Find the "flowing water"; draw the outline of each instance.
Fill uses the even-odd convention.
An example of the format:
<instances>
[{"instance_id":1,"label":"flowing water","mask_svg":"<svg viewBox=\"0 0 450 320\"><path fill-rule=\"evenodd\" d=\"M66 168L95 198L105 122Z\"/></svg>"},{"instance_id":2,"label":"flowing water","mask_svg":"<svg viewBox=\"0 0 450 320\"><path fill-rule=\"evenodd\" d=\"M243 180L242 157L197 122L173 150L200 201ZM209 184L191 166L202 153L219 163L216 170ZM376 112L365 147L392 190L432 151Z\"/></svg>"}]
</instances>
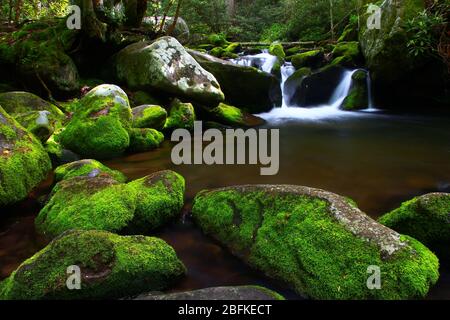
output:
<instances>
[{"instance_id":1,"label":"flowing water","mask_svg":"<svg viewBox=\"0 0 450 320\"><path fill-rule=\"evenodd\" d=\"M131 155L105 162L109 166L125 173L129 179L139 178L159 170L172 169L183 175L186 180L186 204L181 217L170 225L152 234L162 238L172 245L188 268L188 276L172 290L177 291L224 285L260 284L276 290L293 299L300 298L278 283L266 279L260 274L247 267L195 227L189 215L191 203L196 193L203 189L242 184L295 184L325 189L354 199L362 210L374 218L398 206L404 201L418 195L437 191L450 192L450 115L396 115L379 112L344 112L335 107L349 89L352 70L343 75L341 83L331 98L329 105L306 109L284 105L262 116L268 121L266 128L280 128L280 170L277 176L261 176L258 165L241 165L222 166L190 165L174 166L170 159L172 143L167 141L156 151ZM36 200L31 199L9 209L9 218L0 222L0 279L5 277L23 261L45 245L45 240L36 235L32 223L39 210ZM450 271L442 270L440 281L429 293L428 299L450 299ZM49 188L52 177L48 179L33 197L37 198ZM260 61L261 67L266 62Z\"/></svg>"}]
</instances>

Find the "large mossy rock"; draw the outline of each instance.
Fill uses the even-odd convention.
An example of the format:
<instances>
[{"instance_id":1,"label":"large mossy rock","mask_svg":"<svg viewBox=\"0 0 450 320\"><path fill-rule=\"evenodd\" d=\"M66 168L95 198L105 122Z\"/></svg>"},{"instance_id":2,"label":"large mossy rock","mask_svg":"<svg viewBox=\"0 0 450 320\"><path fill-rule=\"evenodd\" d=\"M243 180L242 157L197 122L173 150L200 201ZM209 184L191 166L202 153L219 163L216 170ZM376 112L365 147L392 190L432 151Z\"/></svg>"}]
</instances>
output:
<instances>
[{"instance_id":1,"label":"large mossy rock","mask_svg":"<svg viewBox=\"0 0 450 320\"><path fill-rule=\"evenodd\" d=\"M58 182L62 180L66 180L75 177L87 176L88 177L96 177L101 175L110 177L119 182L124 182L127 180L124 174L119 171L111 169L104 165L100 162L96 160L90 159L84 159L62 165L56 168L54 172L55 174L55 181Z\"/></svg>"},{"instance_id":2,"label":"large mossy rock","mask_svg":"<svg viewBox=\"0 0 450 320\"><path fill-rule=\"evenodd\" d=\"M84 175L65 179L57 183L53 189L48 202L40 212L35 222L38 231L48 237L54 237L69 229L96 230L103 230L113 232L145 232L159 227L177 215L180 211L184 203L184 197L185 183L183 177L172 171L162 171L125 184L119 182L109 175L100 175L94 176Z\"/></svg>"},{"instance_id":3,"label":"large mossy rock","mask_svg":"<svg viewBox=\"0 0 450 320\"><path fill-rule=\"evenodd\" d=\"M420 241L436 252L439 258L447 263L450 263L450 193L431 193L413 199L404 203L398 208L383 216L379 220L380 223L399 232L410 236Z\"/></svg>"},{"instance_id":4,"label":"large mossy rock","mask_svg":"<svg viewBox=\"0 0 450 320\"><path fill-rule=\"evenodd\" d=\"M57 136L57 140L61 143L63 147L70 150L83 157L101 159L110 158L121 155L130 145L130 140L129 133L132 121L131 109L129 103L126 93L120 88L114 85L100 85L91 90L88 94L78 101L74 107L75 111L70 121L64 130Z\"/></svg>"},{"instance_id":5,"label":"large mossy rock","mask_svg":"<svg viewBox=\"0 0 450 320\"><path fill-rule=\"evenodd\" d=\"M363 65L363 61L364 59L362 55L360 50L359 43L355 41L351 42L341 42L337 44L334 48L332 52L333 59L330 65L337 65L348 68L353 68L358 67Z\"/></svg>"},{"instance_id":6,"label":"large mossy rock","mask_svg":"<svg viewBox=\"0 0 450 320\"><path fill-rule=\"evenodd\" d=\"M51 91L53 95L62 97L75 93L79 88L79 77L77 69L71 58L66 54L74 45L78 36L78 30L69 30L66 26L65 20L56 20L38 21L26 24L19 30L15 32L0 36L0 59L16 73L15 80L18 80L32 90L44 94L48 94L47 89Z\"/></svg>"},{"instance_id":7,"label":"large mossy rock","mask_svg":"<svg viewBox=\"0 0 450 320\"><path fill-rule=\"evenodd\" d=\"M27 131L0 106L0 206L4 206L12 204L26 198L29 192L45 179L48 173L51 169L51 162L49 157L41 143L32 135Z\"/></svg>"},{"instance_id":8,"label":"large mossy rock","mask_svg":"<svg viewBox=\"0 0 450 320\"><path fill-rule=\"evenodd\" d=\"M320 49L318 50L314 50L297 54L291 57L291 61L293 65L296 69L300 69L306 67L314 69L321 67L324 63L324 51Z\"/></svg>"},{"instance_id":9,"label":"large mossy rock","mask_svg":"<svg viewBox=\"0 0 450 320\"><path fill-rule=\"evenodd\" d=\"M345 110L358 110L365 109L369 107L369 102L368 83L367 79L368 75L366 71L362 70L357 70L352 76L352 83L351 88L348 95L343 102L341 108Z\"/></svg>"},{"instance_id":10,"label":"large mossy rock","mask_svg":"<svg viewBox=\"0 0 450 320\"><path fill-rule=\"evenodd\" d=\"M131 152L144 152L153 150L157 148L161 145L164 140L164 134L154 129L148 128L133 128L130 133L130 145L128 149Z\"/></svg>"},{"instance_id":11,"label":"large mossy rock","mask_svg":"<svg viewBox=\"0 0 450 320\"><path fill-rule=\"evenodd\" d=\"M388 108L404 108L419 107L423 109L424 105L430 107L441 105L447 107L450 100L446 83L449 78L447 70L441 59L437 59L431 55L412 55L407 45L412 39L412 34L408 34L405 26L407 22L417 17L426 7L425 0L384 0L381 5L381 29L368 29L365 23L362 23L359 36L360 44L373 80L374 92L378 105ZM361 20L365 22L369 15L365 15Z\"/></svg>"},{"instance_id":12,"label":"large mossy rock","mask_svg":"<svg viewBox=\"0 0 450 320\"><path fill-rule=\"evenodd\" d=\"M196 196L193 207L193 217L205 233L212 236L255 269L260 270L270 277L284 281L299 293L318 299L407 299L424 297L439 277L439 264L435 255L419 242L407 236L403 236L373 220L357 208L351 200L323 190L297 186L281 186L256 185L252 186L239 186L201 192ZM369 266L378 266L382 273L381 278L382 286L380 290L369 290L367 284Z\"/></svg>"},{"instance_id":13,"label":"large mossy rock","mask_svg":"<svg viewBox=\"0 0 450 320\"><path fill-rule=\"evenodd\" d=\"M288 105L296 105L296 103L300 103L302 99L301 95L301 89L303 80L308 77L312 74L312 69L305 67L297 70L290 76L286 80L284 84L284 98Z\"/></svg>"},{"instance_id":14,"label":"large mossy rock","mask_svg":"<svg viewBox=\"0 0 450 320\"><path fill-rule=\"evenodd\" d=\"M251 113L260 113L269 111L276 105L281 105L281 91L278 79L272 75L261 71L255 68L242 66L195 51L189 49L189 53L201 64L201 66L213 74L219 82L225 95L226 103L237 107Z\"/></svg>"},{"instance_id":15,"label":"large mossy rock","mask_svg":"<svg viewBox=\"0 0 450 320\"><path fill-rule=\"evenodd\" d=\"M250 300L258 300L262 301L279 300L285 300L280 294L266 288L258 286L238 286L236 287L216 287L184 292L164 294L157 293L153 293L141 295L135 298L135 300L201 300L235 301Z\"/></svg>"},{"instance_id":16,"label":"large mossy rock","mask_svg":"<svg viewBox=\"0 0 450 320\"><path fill-rule=\"evenodd\" d=\"M173 248L161 239L141 236L131 236L125 237L102 231L69 231L54 240L46 247L24 262L6 279L0 285L0 299L13 300L72 299L95 299L118 298L135 295L151 290L162 290L167 288L184 275L186 270L183 264L178 258ZM69 278L73 273L73 265L80 269L80 289L68 290L67 283L73 283Z\"/></svg>"},{"instance_id":17,"label":"large mossy rock","mask_svg":"<svg viewBox=\"0 0 450 320\"><path fill-rule=\"evenodd\" d=\"M65 115L58 107L29 92L8 92L0 94L0 104L8 114L12 116L23 126L30 132L37 136L44 143L54 132L54 131L62 126L65 120Z\"/></svg>"},{"instance_id":18,"label":"large mossy rock","mask_svg":"<svg viewBox=\"0 0 450 320\"><path fill-rule=\"evenodd\" d=\"M192 57L176 39L169 37L162 37L153 42L140 42L130 45L119 52L113 59L113 66L115 75L119 81L125 83L130 89L143 89L166 92L167 94L178 95L207 104L216 104L224 100L224 95L215 77L210 73L201 67L197 61Z\"/></svg>"},{"instance_id":19,"label":"large mossy rock","mask_svg":"<svg viewBox=\"0 0 450 320\"><path fill-rule=\"evenodd\" d=\"M158 130L162 130L166 122L167 118L167 111L160 106L156 105L142 105L132 109L133 121L132 126L135 128L152 128Z\"/></svg>"}]
</instances>

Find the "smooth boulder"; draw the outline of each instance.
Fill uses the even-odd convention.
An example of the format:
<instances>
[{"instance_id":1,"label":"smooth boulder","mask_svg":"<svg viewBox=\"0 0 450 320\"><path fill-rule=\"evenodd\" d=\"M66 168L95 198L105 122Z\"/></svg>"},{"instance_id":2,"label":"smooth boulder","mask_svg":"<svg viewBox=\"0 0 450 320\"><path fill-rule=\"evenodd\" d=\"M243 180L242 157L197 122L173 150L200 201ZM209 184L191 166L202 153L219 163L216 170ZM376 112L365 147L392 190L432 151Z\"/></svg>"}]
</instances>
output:
<instances>
[{"instance_id":1,"label":"smooth boulder","mask_svg":"<svg viewBox=\"0 0 450 320\"><path fill-rule=\"evenodd\" d=\"M172 103L169 111L169 115L165 124L164 129L169 131L177 129L182 129L193 130L196 119L195 109L191 103L184 103L177 99L175 99Z\"/></svg>"},{"instance_id":2,"label":"smooth boulder","mask_svg":"<svg viewBox=\"0 0 450 320\"><path fill-rule=\"evenodd\" d=\"M94 230L102 230L119 233L146 232L161 226L177 215L180 211L184 203L185 183L183 177L172 171L161 171L125 184L118 181L109 175L87 176L78 176L63 180L57 183L51 193L49 200L39 214L35 221L38 232L50 238L55 237L64 232L71 229Z\"/></svg>"},{"instance_id":3,"label":"smooth boulder","mask_svg":"<svg viewBox=\"0 0 450 320\"><path fill-rule=\"evenodd\" d=\"M162 130L164 126L167 119L167 111L160 106L156 105L142 105L131 109L132 111L133 121L132 126L135 128L152 128L158 130Z\"/></svg>"},{"instance_id":4,"label":"smooth boulder","mask_svg":"<svg viewBox=\"0 0 450 320\"><path fill-rule=\"evenodd\" d=\"M61 143L63 147L72 151L86 158L105 159L115 157L120 155L129 147L130 141L129 133L132 121L131 109L126 93L118 86L105 84L95 87L74 105L74 113L70 121L65 128L57 137L57 141Z\"/></svg>"},{"instance_id":5,"label":"smooth boulder","mask_svg":"<svg viewBox=\"0 0 450 320\"><path fill-rule=\"evenodd\" d=\"M206 234L215 238L235 255L256 269L263 272L268 276L285 282L299 293L317 299L408 299L425 297L431 286L437 282L439 264L435 255L421 243L407 236L402 235L378 223L359 210L352 201L347 198L325 191L306 187L285 185L248 185L203 191L196 196L192 210L194 219ZM378 266L382 272L382 290L370 290L368 286L368 271L371 266Z\"/></svg>"},{"instance_id":6,"label":"smooth boulder","mask_svg":"<svg viewBox=\"0 0 450 320\"><path fill-rule=\"evenodd\" d=\"M368 80L367 77L369 76L366 71L362 70L357 70L352 76L352 84L348 95L343 102L341 108L344 110L356 110L367 109L369 106Z\"/></svg>"},{"instance_id":7,"label":"smooth boulder","mask_svg":"<svg viewBox=\"0 0 450 320\"><path fill-rule=\"evenodd\" d=\"M117 170L113 170L109 168L100 162L96 160L90 159L84 159L62 165L57 167L54 172L55 174L55 181L58 182L62 180L66 180L75 177L88 176L86 177L108 176L119 182L125 182L126 178L124 174Z\"/></svg>"},{"instance_id":8,"label":"smooth boulder","mask_svg":"<svg viewBox=\"0 0 450 320\"><path fill-rule=\"evenodd\" d=\"M47 153L42 145L37 138L32 135L15 120L0 106L0 206L10 205L26 198L30 191L46 178L48 173L51 169L51 162Z\"/></svg>"},{"instance_id":9,"label":"smooth boulder","mask_svg":"<svg viewBox=\"0 0 450 320\"><path fill-rule=\"evenodd\" d=\"M0 283L0 299L7 300L37 300L56 299L60 300L79 299L110 299L139 294L149 290L162 290L167 288L183 276L186 270L183 264L178 258L173 248L161 239L141 236L122 236L102 231L85 231L73 230L65 233L54 240L46 247L24 262L6 279ZM76 270L80 270L80 290L73 289L74 281L69 278Z\"/></svg>"},{"instance_id":10,"label":"smooth boulder","mask_svg":"<svg viewBox=\"0 0 450 320\"><path fill-rule=\"evenodd\" d=\"M138 42L127 47L120 51L113 59L113 67L117 80L126 84L129 88L137 90L162 91L171 95L178 95L207 104L215 104L224 100L224 94L221 90L219 83L214 76L203 68L184 48L175 38L169 37L163 37L151 42Z\"/></svg>"}]
</instances>

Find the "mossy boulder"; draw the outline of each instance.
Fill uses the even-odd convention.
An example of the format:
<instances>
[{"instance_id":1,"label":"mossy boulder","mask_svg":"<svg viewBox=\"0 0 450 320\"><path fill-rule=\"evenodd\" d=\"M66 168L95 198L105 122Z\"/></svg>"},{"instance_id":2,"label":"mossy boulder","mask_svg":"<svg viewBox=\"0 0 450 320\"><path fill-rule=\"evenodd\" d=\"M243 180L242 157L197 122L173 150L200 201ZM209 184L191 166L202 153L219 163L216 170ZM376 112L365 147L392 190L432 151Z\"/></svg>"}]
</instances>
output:
<instances>
[{"instance_id":1,"label":"mossy boulder","mask_svg":"<svg viewBox=\"0 0 450 320\"><path fill-rule=\"evenodd\" d=\"M276 56L280 61L284 61L284 59L286 56L286 54L283 47L281 43L277 42L275 42L271 44L269 48L269 53L272 55Z\"/></svg>"},{"instance_id":2,"label":"mossy boulder","mask_svg":"<svg viewBox=\"0 0 450 320\"><path fill-rule=\"evenodd\" d=\"M75 92L79 89L79 78L77 69L71 58L65 53L73 47L79 34L78 30L70 30L66 27L65 20L55 19L53 20L41 21L24 25L20 30L5 35L0 38L0 57L5 60L16 74L16 80L20 79L21 83L25 85L32 90L43 94L47 94L46 87L56 96L66 96Z\"/></svg>"},{"instance_id":3,"label":"mossy boulder","mask_svg":"<svg viewBox=\"0 0 450 320\"><path fill-rule=\"evenodd\" d=\"M212 236L255 269L262 271L268 276L282 281L288 284L299 293L317 299L400 299L423 298L439 276L439 264L435 255L419 242L407 236L403 236L373 220L361 211L349 199L326 191L304 187L283 185L279 186L259 185L250 185L203 191L196 196L192 210L194 219L206 234ZM369 266L378 266L381 270L381 290L371 290L367 287Z\"/></svg>"},{"instance_id":4,"label":"mossy boulder","mask_svg":"<svg viewBox=\"0 0 450 320\"><path fill-rule=\"evenodd\" d=\"M184 203L184 194L185 186L184 179L173 171L161 171L127 184L121 183L108 174L102 174L95 176L77 176L59 181L53 189L48 202L40 212L35 222L38 231L48 237L54 237L69 229L96 230L103 230L117 233L146 232L161 226L179 213Z\"/></svg>"},{"instance_id":5,"label":"mossy boulder","mask_svg":"<svg viewBox=\"0 0 450 320\"><path fill-rule=\"evenodd\" d=\"M309 77L312 73L311 68L304 67L297 70L285 81L284 86L284 94L286 101L288 105L295 105L301 101L301 97L299 95L301 92L302 83L305 78Z\"/></svg>"},{"instance_id":6,"label":"mossy boulder","mask_svg":"<svg viewBox=\"0 0 450 320\"><path fill-rule=\"evenodd\" d=\"M357 70L352 76L352 85L348 95L343 102L341 108L344 110L359 110L368 108L369 104L368 89L368 85L367 79L368 75L366 71L362 70Z\"/></svg>"},{"instance_id":7,"label":"mossy boulder","mask_svg":"<svg viewBox=\"0 0 450 320\"><path fill-rule=\"evenodd\" d=\"M53 133L57 129L61 127L65 121L65 115L59 108L52 104L31 93L25 92L9 92L0 94L0 105L23 126L30 132L39 138L44 143Z\"/></svg>"},{"instance_id":8,"label":"mossy boulder","mask_svg":"<svg viewBox=\"0 0 450 320\"><path fill-rule=\"evenodd\" d=\"M360 50L358 42L339 42L334 48L332 52L333 59L330 65L337 65L350 68L361 66L363 61L363 57Z\"/></svg>"},{"instance_id":9,"label":"mossy boulder","mask_svg":"<svg viewBox=\"0 0 450 320\"><path fill-rule=\"evenodd\" d=\"M71 150L83 157L100 159L111 158L120 155L128 148L130 143L129 132L132 120L131 110L126 93L120 88L114 85L101 85L94 88L80 100L76 102L75 111L70 121L64 130L57 136L57 140L61 143L64 148Z\"/></svg>"},{"instance_id":10,"label":"mossy boulder","mask_svg":"<svg viewBox=\"0 0 450 320\"><path fill-rule=\"evenodd\" d=\"M227 126L234 127L253 127L262 125L266 122L262 118L255 116L243 111L239 108L222 103L220 103L217 107L212 109L207 112L209 116L212 120Z\"/></svg>"},{"instance_id":11,"label":"mossy boulder","mask_svg":"<svg viewBox=\"0 0 450 320\"><path fill-rule=\"evenodd\" d=\"M344 29L344 30L341 35L338 39L338 42L347 42L358 41L358 27L357 23L349 23Z\"/></svg>"},{"instance_id":12,"label":"mossy boulder","mask_svg":"<svg viewBox=\"0 0 450 320\"><path fill-rule=\"evenodd\" d=\"M258 286L237 286L235 287L216 287L184 292L164 294L156 293L151 293L138 296L135 300L213 300L224 301L258 300L262 301L279 300L285 300L280 294L266 288Z\"/></svg>"},{"instance_id":13,"label":"mossy boulder","mask_svg":"<svg viewBox=\"0 0 450 320\"><path fill-rule=\"evenodd\" d=\"M66 180L75 177L80 177L84 176L91 177L104 176L108 176L119 182L125 182L127 179L125 175L119 171L111 169L104 165L100 162L96 160L90 159L85 159L76 161L59 166L55 170L55 181L58 182L62 180Z\"/></svg>"},{"instance_id":14,"label":"mossy boulder","mask_svg":"<svg viewBox=\"0 0 450 320\"><path fill-rule=\"evenodd\" d=\"M304 67L306 67L314 69L321 67L324 63L324 51L321 49L317 49L319 50L314 50L302 53L297 54L291 57L291 61L293 65L296 69L300 69Z\"/></svg>"},{"instance_id":15,"label":"mossy boulder","mask_svg":"<svg viewBox=\"0 0 450 320\"><path fill-rule=\"evenodd\" d=\"M224 96L219 84L213 75L202 68L177 40L171 37L162 37L153 42L140 42L130 45L119 52L113 59L113 67L117 80L126 84L129 88L137 90L145 90L162 91L168 94L183 96L207 104L216 104L224 100Z\"/></svg>"},{"instance_id":16,"label":"mossy boulder","mask_svg":"<svg viewBox=\"0 0 450 320\"><path fill-rule=\"evenodd\" d=\"M0 106L0 202L0 206L10 205L26 198L29 192L47 177L48 172L51 170L51 162L49 157L41 143L15 120Z\"/></svg>"},{"instance_id":17,"label":"mossy boulder","mask_svg":"<svg viewBox=\"0 0 450 320\"><path fill-rule=\"evenodd\" d=\"M194 108L191 103L184 103L177 99L175 99L172 103L170 108L169 115L165 124L164 129L169 131L180 128L182 129L193 130L196 117Z\"/></svg>"},{"instance_id":18,"label":"mossy boulder","mask_svg":"<svg viewBox=\"0 0 450 320\"><path fill-rule=\"evenodd\" d=\"M157 148L161 145L164 140L164 134L154 129L148 128L132 128L130 135L130 145L128 150L132 152L144 152L152 150Z\"/></svg>"},{"instance_id":19,"label":"mossy boulder","mask_svg":"<svg viewBox=\"0 0 450 320\"><path fill-rule=\"evenodd\" d=\"M142 105L132 109L132 113L133 119L132 126L135 128L152 128L158 130L162 130L164 126L167 119L167 111L160 106L156 105Z\"/></svg>"},{"instance_id":20,"label":"mossy boulder","mask_svg":"<svg viewBox=\"0 0 450 320\"><path fill-rule=\"evenodd\" d=\"M76 231L68 231L54 240L46 247L24 262L0 285L0 299L7 300L82 299L96 299L119 298L136 295L151 290L162 290L168 288L185 274L186 270L183 264L178 258L173 248L161 239L141 236L121 236L102 231ZM69 278L74 273L68 273L69 268L74 266L78 267L80 271L81 289L77 290L68 289L67 283L72 283Z\"/></svg>"},{"instance_id":21,"label":"mossy boulder","mask_svg":"<svg viewBox=\"0 0 450 320\"><path fill-rule=\"evenodd\" d=\"M189 50L188 52L199 62L201 66L214 75L219 82L224 93L226 99L225 103L235 106L250 113L260 113L269 111L276 105L281 105L281 92L279 82L275 76L251 67L242 66L195 51Z\"/></svg>"},{"instance_id":22,"label":"mossy boulder","mask_svg":"<svg viewBox=\"0 0 450 320\"><path fill-rule=\"evenodd\" d=\"M379 219L380 223L399 232L410 236L420 241L436 252L439 258L447 264L450 264L450 194L446 193L432 193L415 198L404 203L398 208L386 214Z\"/></svg>"},{"instance_id":23,"label":"mossy boulder","mask_svg":"<svg viewBox=\"0 0 450 320\"><path fill-rule=\"evenodd\" d=\"M213 45L217 47L224 47L229 45L231 43L225 39L227 38L222 34L212 34L208 36L208 42Z\"/></svg>"}]
</instances>

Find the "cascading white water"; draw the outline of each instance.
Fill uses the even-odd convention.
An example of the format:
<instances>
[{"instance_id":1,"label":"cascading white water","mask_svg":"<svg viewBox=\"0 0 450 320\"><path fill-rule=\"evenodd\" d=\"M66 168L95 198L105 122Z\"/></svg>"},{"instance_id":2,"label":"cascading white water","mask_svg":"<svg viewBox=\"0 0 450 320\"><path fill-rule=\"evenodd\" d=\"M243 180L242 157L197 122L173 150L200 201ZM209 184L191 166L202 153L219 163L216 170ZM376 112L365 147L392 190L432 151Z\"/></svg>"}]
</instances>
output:
<instances>
[{"instance_id":1,"label":"cascading white water","mask_svg":"<svg viewBox=\"0 0 450 320\"><path fill-rule=\"evenodd\" d=\"M289 99L285 91L285 83L288 78L295 72L295 69L291 63L285 63L281 68L281 83L282 103L282 108L287 108L289 107L287 103Z\"/></svg>"},{"instance_id":2,"label":"cascading white water","mask_svg":"<svg viewBox=\"0 0 450 320\"><path fill-rule=\"evenodd\" d=\"M277 57L272 55L268 53L268 50L263 50L261 54L244 56L231 60L231 62L243 66L252 66L257 68L267 73L271 73L273 67L277 61Z\"/></svg>"},{"instance_id":3,"label":"cascading white water","mask_svg":"<svg viewBox=\"0 0 450 320\"><path fill-rule=\"evenodd\" d=\"M343 75L340 83L336 89L335 90L331 98L330 97L329 105L333 107L334 108L339 109L342 104L349 93L352 83L352 78L353 74L358 70L355 70L351 71L345 71Z\"/></svg>"}]
</instances>

